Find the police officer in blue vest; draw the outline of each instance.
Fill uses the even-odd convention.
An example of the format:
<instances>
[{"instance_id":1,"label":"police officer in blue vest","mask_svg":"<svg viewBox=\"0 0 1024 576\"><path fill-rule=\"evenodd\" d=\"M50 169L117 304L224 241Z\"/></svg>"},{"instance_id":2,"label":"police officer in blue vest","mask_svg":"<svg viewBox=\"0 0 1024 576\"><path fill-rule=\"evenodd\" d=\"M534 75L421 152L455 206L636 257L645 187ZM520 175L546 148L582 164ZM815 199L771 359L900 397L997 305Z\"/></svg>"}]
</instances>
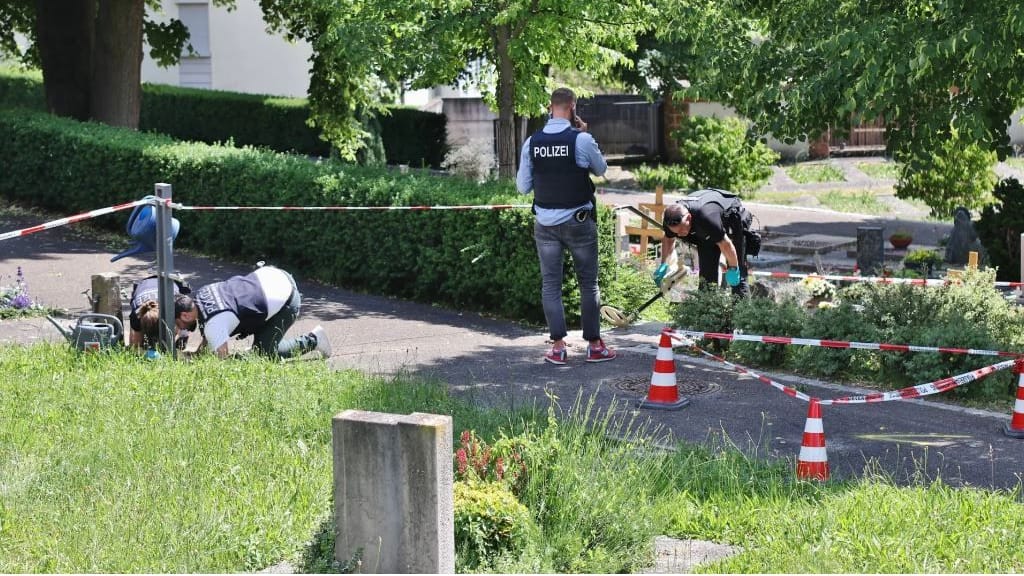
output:
<instances>
[{"instance_id":1,"label":"police officer in blue vest","mask_svg":"<svg viewBox=\"0 0 1024 576\"><path fill-rule=\"evenodd\" d=\"M309 334L285 340L284 335L300 313L301 296L291 275L285 271L272 266L262 266L246 276L237 276L199 288L191 295L196 307L177 315L178 327L194 328L197 323L205 341L220 358L228 357L228 340L232 337L243 338L253 334L253 351L272 358L291 358L316 350L326 357L331 355L330 343L322 327L318 325Z\"/></svg>"},{"instance_id":2,"label":"police officer in blue vest","mask_svg":"<svg viewBox=\"0 0 1024 576\"><path fill-rule=\"evenodd\" d=\"M158 301L159 280L157 276L150 276L138 282L134 286L130 302L129 325L129 345L134 348L155 347L159 337L159 327L160 317ZM174 279L173 285L173 293L176 315L192 307L192 302L189 296L191 289L187 283L181 280ZM179 339L179 343L185 342Z\"/></svg>"},{"instance_id":3,"label":"police officer in blue vest","mask_svg":"<svg viewBox=\"0 0 1024 576\"><path fill-rule=\"evenodd\" d=\"M568 88L559 88L552 93L549 106L550 118L544 127L529 137L523 144L517 178L517 189L524 194L534 192L533 210L536 216L534 234L542 279L542 303L553 346L543 359L551 364L564 365L567 361L565 338L567 329L562 299L563 251L568 249L572 257L581 293L581 310L583 338L588 341L586 362L601 362L615 359L616 353L605 345L600 334L600 297L598 283L598 243L595 190L590 174L602 176L608 167L595 140L587 131L587 126L576 114L576 97Z\"/></svg>"}]
</instances>

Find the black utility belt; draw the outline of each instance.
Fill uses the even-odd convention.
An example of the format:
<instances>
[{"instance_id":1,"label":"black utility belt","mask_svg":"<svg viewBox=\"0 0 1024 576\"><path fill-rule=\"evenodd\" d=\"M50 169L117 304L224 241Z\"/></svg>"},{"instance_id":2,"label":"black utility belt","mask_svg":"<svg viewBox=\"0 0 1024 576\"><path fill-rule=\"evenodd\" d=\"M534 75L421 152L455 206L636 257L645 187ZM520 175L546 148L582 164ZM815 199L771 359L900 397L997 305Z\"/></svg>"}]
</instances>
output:
<instances>
[{"instance_id":1,"label":"black utility belt","mask_svg":"<svg viewBox=\"0 0 1024 576\"><path fill-rule=\"evenodd\" d=\"M578 222L585 222L588 218L592 218L593 209L580 209L575 212L573 218Z\"/></svg>"}]
</instances>

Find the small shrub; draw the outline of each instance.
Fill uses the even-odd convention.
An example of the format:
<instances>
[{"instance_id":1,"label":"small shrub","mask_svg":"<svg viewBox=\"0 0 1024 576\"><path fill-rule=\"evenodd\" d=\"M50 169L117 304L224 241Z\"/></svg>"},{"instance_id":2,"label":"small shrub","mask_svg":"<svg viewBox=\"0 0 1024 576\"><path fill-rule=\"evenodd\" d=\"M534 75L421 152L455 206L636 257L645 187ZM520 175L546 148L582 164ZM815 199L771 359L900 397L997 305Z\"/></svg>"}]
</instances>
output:
<instances>
[{"instance_id":1,"label":"small shrub","mask_svg":"<svg viewBox=\"0 0 1024 576\"><path fill-rule=\"evenodd\" d=\"M457 175L479 183L485 182L491 179L497 167L497 161L490 141L483 139L474 139L463 145L455 146L446 154L441 167Z\"/></svg>"},{"instance_id":2,"label":"small shrub","mask_svg":"<svg viewBox=\"0 0 1024 576\"><path fill-rule=\"evenodd\" d=\"M460 481L478 480L486 482L502 483L516 495L520 493L526 478L526 468L521 452L521 447L515 445L514 441L504 437L491 446L481 439L471 430L464 430L460 436L460 445L455 454L455 480Z\"/></svg>"},{"instance_id":3,"label":"small shrub","mask_svg":"<svg viewBox=\"0 0 1024 576\"><path fill-rule=\"evenodd\" d=\"M905 268L907 268L918 271L926 278L935 270L943 264L944 260L943 256L934 250L922 249L916 249L907 254L903 261Z\"/></svg>"},{"instance_id":4,"label":"small shrub","mask_svg":"<svg viewBox=\"0 0 1024 576\"><path fill-rule=\"evenodd\" d=\"M733 320L735 329L754 334L782 336L797 336L801 333L806 313L796 302L789 300L778 302L772 299L760 298L746 298L737 302L733 311ZM785 363L788 352L793 346L747 342L740 341L733 343L731 350L745 361L765 366L781 366Z\"/></svg>"},{"instance_id":5,"label":"small shrub","mask_svg":"<svg viewBox=\"0 0 1024 576\"><path fill-rule=\"evenodd\" d=\"M684 167L693 180L693 185L698 188L715 187L742 193L754 191L769 179L773 173L771 167L780 157L760 140L749 133L747 123L735 117L721 119L710 117L686 117L679 128L671 134L679 143Z\"/></svg>"},{"instance_id":6,"label":"small shrub","mask_svg":"<svg viewBox=\"0 0 1024 576\"><path fill-rule=\"evenodd\" d=\"M676 305L673 316L674 324L677 328L696 331L726 333L733 332L733 313L734 299L727 291L714 288L699 290ZM720 340L702 341L702 345L708 345L718 353L728 349L728 342Z\"/></svg>"},{"instance_id":7,"label":"small shrub","mask_svg":"<svg viewBox=\"0 0 1024 576\"><path fill-rule=\"evenodd\" d=\"M499 555L519 551L529 539L530 532L535 529L529 510L502 484L475 480L454 482L454 521L455 541L459 571L472 571L480 566L491 564Z\"/></svg>"},{"instance_id":8,"label":"small shrub","mask_svg":"<svg viewBox=\"0 0 1024 576\"><path fill-rule=\"evenodd\" d=\"M837 307L818 310L815 314L809 314L805 320L802 336L808 338L868 342L877 342L877 331L860 310L849 302L841 301ZM833 376L839 374L870 376L875 354L868 350L835 349L807 346L798 348L793 357L793 363L798 369L825 376Z\"/></svg>"},{"instance_id":9,"label":"small shrub","mask_svg":"<svg viewBox=\"0 0 1024 576\"><path fill-rule=\"evenodd\" d=\"M638 184L644 190L654 190L659 184L666 190L677 190L692 189L693 179L688 175L683 167L674 165L663 165L655 167L650 167L646 165L640 165L633 172Z\"/></svg>"}]
</instances>

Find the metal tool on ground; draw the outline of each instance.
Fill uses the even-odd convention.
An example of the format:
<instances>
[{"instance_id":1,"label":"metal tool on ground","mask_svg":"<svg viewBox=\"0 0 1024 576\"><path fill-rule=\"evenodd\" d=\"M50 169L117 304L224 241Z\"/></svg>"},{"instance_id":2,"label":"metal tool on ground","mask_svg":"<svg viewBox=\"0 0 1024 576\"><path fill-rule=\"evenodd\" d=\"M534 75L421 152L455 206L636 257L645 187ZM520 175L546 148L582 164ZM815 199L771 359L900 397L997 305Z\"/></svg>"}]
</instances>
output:
<instances>
[{"instance_id":1,"label":"metal tool on ground","mask_svg":"<svg viewBox=\"0 0 1024 576\"><path fill-rule=\"evenodd\" d=\"M80 351L99 351L119 347L123 341L123 325L118 318L105 314L91 313L80 316L76 324L67 328L63 326L54 318L48 315L46 317L72 345L76 349Z\"/></svg>"},{"instance_id":2,"label":"metal tool on ground","mask_svg":"<svg viewBox=\"0 0 1024 576\"><path fill-rule=\"evenodd\" d=\"M637 308L627 314L617 307L606 305L601 307L600 311L601 317L614 326L619 327L625 327L638 319L640 313L660 298L664 297L671 302L677 302L681 300L685 292L681 290L677 290L691 274L689 268L683 267L671 273L662 280L659 288L659 292Z\"/></svg>"}]
</instances>

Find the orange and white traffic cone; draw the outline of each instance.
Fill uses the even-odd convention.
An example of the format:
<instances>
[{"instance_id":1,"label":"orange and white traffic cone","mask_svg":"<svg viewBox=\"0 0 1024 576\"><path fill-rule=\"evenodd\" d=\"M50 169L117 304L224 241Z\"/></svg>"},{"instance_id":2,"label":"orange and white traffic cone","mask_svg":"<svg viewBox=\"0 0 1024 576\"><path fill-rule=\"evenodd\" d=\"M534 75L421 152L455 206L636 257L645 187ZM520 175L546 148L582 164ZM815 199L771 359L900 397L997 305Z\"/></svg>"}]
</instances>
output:
<instances>
[{"instance_id":1,"label":"orange and white traffic cone","mask_svg":"<svg viewBox=\"0 0 1024 576\"><path fill-rule=\"evenodd\" d=\"M682 408L690 403L689 399L679 396L675 372L675 365L671 339L667 330L663 330L653 370L647 397L638 403L638 408L649 408L671 410Z\"/></svg>"},{"instance_id":2,"label":"orange and white traffic cone","mask_svg":"<svg viewBox=\"0 0 1024 576\"><path fill-rule=\"evenodd\" d=\"M829 479L829 466L827 460L826 442L821 415L821 410L818 399L811 398L808 415L805 426L801 448L798 459L797 478L801 480L816 480L825 481Z\"/></svg>"},{"instance_id":3,"label":"orange and white traffic cone","mask_svg":"<svg viewBox=\"0 0 1024 576\"><path fill-rule=\"evenodd\" d=\"M1011 422L1006 425L1004 429L1004 434L1013 438L1024 438L1024 359L1018 359L1014 366L1014 373L1018 375L1018 384Z\"/></svg>"}]
</instances>

